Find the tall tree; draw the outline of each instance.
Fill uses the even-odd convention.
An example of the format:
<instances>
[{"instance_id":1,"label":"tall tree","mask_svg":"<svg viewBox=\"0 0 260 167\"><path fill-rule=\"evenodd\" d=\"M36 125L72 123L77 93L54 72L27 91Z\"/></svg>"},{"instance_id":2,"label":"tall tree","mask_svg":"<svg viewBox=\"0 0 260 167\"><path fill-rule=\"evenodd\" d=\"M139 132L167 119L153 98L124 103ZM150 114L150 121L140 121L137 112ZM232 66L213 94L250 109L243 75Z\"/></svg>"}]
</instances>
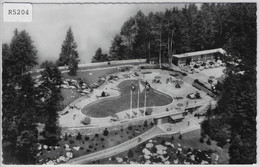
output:
<instances>
[{"instance_id":1,"label":"tall tree","mask_svg":"<svg viewBox=\"0 0 260 167\"><path fill-rule=\"evenodd\" d=\"M125 50L126 48L123 42L123 40L121 36L120 35L116 35L113 40L112 43L112 44L109 51L110 54L112 59L118 60L122 60L127 58L125 54Z\"/></svg>"},{"instance_id":2,"label":"tall tree","mask_svg":"<svg viewBox=\"0 0 260 167\"><path fill-rule=\"evenodd\" d=\"M60 56L57 62L57 65L60 66L65 66L63 65L69 66L69 75L76 75L76 70L77 72L79 59L78 53L76 49L77 49L77 45L74 39L73 33L71 27L69 27L69 28L66 35L65 40L64 40L62 45L61 50Z\"/></svg>"},{"instance_id":3,"label":"tall tree","mask_svg":"<svg viewBox=\"0 0 260 167\"><path fill-rule=\"evenodd\" d=\"M36 120L37 111L38 107L38 102L37 91L34 86L36 84L28 71L35 65L37 64L36 59L37 61L36 49L33 45L31 38L28 33L24 30L20 32L16 29L9 48L9 44L3 44L3 83L3 92L2 96L3 106L2 110L3 112L3 121L2 125L3 129L3 157L5 158L3 162L6 164L14 163L21 164L28 164L35 163L37 137ZM31 144L24 146L20 141L21 137L25 131L29 132L31 136L24 141ZM32 150L27 152L26 149Z\"/></svg>"},{"instance_id":4,"label":"tall tree","mask_svg":"<svg viewBox=\"0 0 260 167\"><path fill-rule=\"evenodd\" d=\"M43 103L42 107L43 113L46 117L47 122L46 122L45 126L45 130L49 133L56 135L59 134L58 117L58 113L57 113L61 108L61 102L62 98L60 94L60 86L62 83L61 74L57 66L55 65L51 62L47 62L46 61L44 70L41 73L41 77L40 79L42 82L40 86L41 93L40 94L42 103Z\"/></svg>"},{"instance_id":5,"label":"tall tree","mask_svg":"<svg viewBox=\"0 0 260 167\"><path fill-rule=\"evenodd\" d=\"M95 54L92 58L92 63L97 62L104 62L109 60L109 58L107 54L103 54L102 51L101 47L100 49L99 47L96 52L95 53Z\"/></svg>"},{"instance_id":6,"label":"tall tree","mask_svg":"<svg viewBox=\"0 0 260 167\"><path fill-rule=\"evenodd\" d=\"M11 76L12 74L16 75L20 75L26 72L32 68L33 66L37 65L37 51L33 44L33 42L29 34L24 30L23 30L20 32L16 29L15 28L14 35L11 42L10 47L11 54L9 60L10 61L8 65L11 70Z\"/></svg>"}]
</instances>

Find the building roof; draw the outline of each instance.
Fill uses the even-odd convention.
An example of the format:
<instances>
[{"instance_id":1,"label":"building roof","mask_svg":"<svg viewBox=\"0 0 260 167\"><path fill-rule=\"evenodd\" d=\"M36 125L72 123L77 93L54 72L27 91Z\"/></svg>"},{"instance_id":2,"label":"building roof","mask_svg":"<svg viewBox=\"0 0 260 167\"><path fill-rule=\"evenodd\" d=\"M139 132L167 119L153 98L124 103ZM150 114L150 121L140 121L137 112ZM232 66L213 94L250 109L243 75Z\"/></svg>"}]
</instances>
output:
<instances>
[{"instance_id":1,"label":"building roof","mask_svg":"<svg viewBox=\"0 0 260 167\"><path fill-rule=\"evenodd\" d=\"M217 48L219 49L215 49L200 51L192 52L175 55L172 55L172 57L183 58L187 57L191 57L199 55L209 54L216 53L218 52L222 54L226 54L226 51L221 48Z\"/></svg>"},{"instance_id":2,"label":"building roof","mask_svg":"<svg viewBox=\"0 0 260 167\"><path fill-rule=\"evenodd\" d=\"M174 115L170 116L172 120L181 119L183 119L185 117L181 114L177 115Z\"/></svg>"}]
</instances>

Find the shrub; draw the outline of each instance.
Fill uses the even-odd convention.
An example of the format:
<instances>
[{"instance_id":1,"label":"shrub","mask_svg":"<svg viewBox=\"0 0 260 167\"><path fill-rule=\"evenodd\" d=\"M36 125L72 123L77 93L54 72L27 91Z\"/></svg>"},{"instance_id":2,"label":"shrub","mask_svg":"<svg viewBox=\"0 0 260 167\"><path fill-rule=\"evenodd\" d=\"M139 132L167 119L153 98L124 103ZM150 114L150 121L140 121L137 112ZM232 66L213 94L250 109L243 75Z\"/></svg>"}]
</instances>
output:
<instances>
[{"instance_id":1,"label":"shrub","mask_svg":"<svg viewBox=\"0 0 260 167\"><path fill-rule=\"evenodd\" d=\"M86 135L85 140L88 141L89 139L88 135L87 137Z\"/></svg>"},{"instance_id":2,"label":"shrub","mask_svg":"<svg viewBox=\"0 0 260 167\"><path fill-rule=\"evenodd\" d=\"M130 149L128 152L127 156L130 158L132 158L134 155L133 151Z\"/></svg>"},{"instance_id":3,"label":"shrub","mask_svg":"<svg viewBox=\"0 0 260 167\"><path fill-rule=\"evenodd\" d=\"M108 136L109 132L107 129L107 127L103 132L103 133L104 136Z\"/></svg>"},{"instance_id":4,"label":"shrub","mask_svg":"<svg viewBox=\"0 0 260 167\"><path fill-rule=\"evenodd\" d=\"M182 139L182 135L180 133L179 139Z\"/></svg>"},{"instance_id":5,"label":"shrub","mask_svg":"<svg viewBox=\"0 0 260 167\"><path fill-rule=\"evenodd\" d=\"M152 153L156 153L157 152L157 148L156 147L152 147L151 151Z\"/></svg>"},{"instance_id":6,"label":"shrub","mask_svg":"<svg viewBox=\"0 0 260 167\"><path fill-rule=\"evenodd\" d=\"M128 130L132 130L134 128L131 126L132 125L128 126Z\"/></svg>"},{"instance_id":7,"label":"shrub","mask_svg":"<svg viewBox=\"0 0 260 167\"><path fill-rule=\"evenodd\" d=\"M209 137L208 140L205 142L209 145L211 145L211 141Z\"/></svg>"},{"instance_id":8,"label":"shrub","mask_svg":"<svg viewBox=\"0 0 260 167\"><path fill-rule=\"evenodd\" d=\"M113 155L111 159L113 161L115 161L116 159Z\"/></svg>"},{"instance_id":9,"label":"shrub","mask_svg":"<svg viewBox=\"0 0 260 167\"><path fill-rule=\"evenodd\" d=\"M147 119L146 121L145 119L144 124L143 126L146 127L148 126Z\"/></svg>"},{"instance_id":10,"label":"shrub","mask_svg":"<svg viewBox=\"0 0 260 167\"><path fill-rule=\"evenodd\" d=\"M204 143L204 140L202 136L199 141L201 142L199 143Z\"/></svg>"},{"instance_id":11,"label":"shrub","mask_svg":"<svg viewBox=\"0 0 260 167\"><path fill-rule=\"evenodd\" d=\"M81 121L82 124L86 125L90 124L91 120L90 117L85 117L84 120Z\"/></svg>"},{"instance_id":12,"label":"shrub","mask_svg":"<svg viewBox=\"0 0 260 167\"><path fill-rule=\"evenodd\" d=\"M99 139L102 141L104 141L104 138Z\"/></svg>"},{"instance_id":13,"label":"shrub","mask_svg":"<svg viewBox=\"0 0 260 167\"><path fill-rule=\"evenodd\" d=\"M79 131L76 137L76 140L81 140L82 139L82 135L80 133Z\"/></svg>"},{"instance_id":14,"label":"shrub","mask_svg":"<svg viewBox=\"0 0 260 167\"><path fill-rule=\"evenodd\" d=\"M76 143L72 140L69 141L70 144L73 144Z\"/></svg>"},{"instance_id":15,"label":"shrub","mask_svg":"<svg viewBox=\"0 0 260 167\"><path fill-rule=\"evenodd\" d=\"M161 145L165 145L165 140L162 140L161 143Z\"/></svg>"},{"instance_id":16,"label":"shrub","mask_svg":"<svg viewBox=\"0 0 260 167\"><path fill-rule=\"evenodd\" d=\"M95 137L99 137L99 134L95 134Z\"/></svg>"},{"instance_id":17,"label":"shrub","mask_svg":"<svg viewBox=\"0 0 260 167\"><path fill-rule=\"evenodd\" d=\"M92 149L94 147L91 145L89 145L89 149Z\"/></svg>"},{"instance_id":18,"label":"shrub","mask_svg":"<svg viewBox=\"0 0 260 167\"><path fill-rule=\"evenodd\" d=\"M172 135L171 140L174 140L174 136L173 137Z\"/></svg>"}]
</instances>

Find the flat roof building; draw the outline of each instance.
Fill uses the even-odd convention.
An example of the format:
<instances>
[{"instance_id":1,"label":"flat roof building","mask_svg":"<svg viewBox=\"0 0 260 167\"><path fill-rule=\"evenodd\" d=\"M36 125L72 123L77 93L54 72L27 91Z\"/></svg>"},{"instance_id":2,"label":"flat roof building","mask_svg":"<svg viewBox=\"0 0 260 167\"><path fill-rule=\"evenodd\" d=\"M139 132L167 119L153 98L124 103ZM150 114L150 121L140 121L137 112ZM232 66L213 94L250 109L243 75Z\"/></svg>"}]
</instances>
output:
<instances>
[{"instance_id":1,"label":"flat roof building","mask_svg":"<svg viewBox=\"0 0 260 167\"><path fill-rule=\"evenodd\" d=\"M226 51L221 48L216 48L218 49L214 49L208 50L200 51L185 53L176 55L172 55L170 58L171 65L173 64L177 66L182 65L188 65L191 63L189 62L206 61L213 61L215 58L214 54L219 53L223 55L227 54L226 53Z\"/></svg>"}]
</instances>

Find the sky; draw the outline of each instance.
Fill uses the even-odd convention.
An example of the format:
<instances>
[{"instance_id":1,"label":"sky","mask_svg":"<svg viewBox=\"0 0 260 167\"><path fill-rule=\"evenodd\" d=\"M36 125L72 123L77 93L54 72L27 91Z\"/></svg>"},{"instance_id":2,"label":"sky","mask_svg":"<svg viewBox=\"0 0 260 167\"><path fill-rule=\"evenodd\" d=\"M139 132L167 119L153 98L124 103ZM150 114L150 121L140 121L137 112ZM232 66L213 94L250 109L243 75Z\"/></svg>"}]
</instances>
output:
<instances>
[{"instance_id":1,"label":"sky","mask_svg":"<svg viewBox=\"0 0 260 167\"><path fill-rule=\"evenodd\" d=\"M46 60L56 61L58 59L62 44L65 38L67 30L71 26L77 46L77 50L79 54L80 63L90 63L93 56L98 48L101 47L104 53L108 53L111 42L116 34L119 34L122 26L125 21L132 16L134 16L140 9L146 16L149 12L164 11L173 7L177 7L180 9L185 5L180 3L176 4L33 4L33 20L29 23L19 23L3 22L3 37L2 39L3 43L10 43L13 36L13 32L16 27L19 31L26 30L30 35L33 41L34 46L38 49L38 60L39 64Z\"/></svg>"}]
</instances>

